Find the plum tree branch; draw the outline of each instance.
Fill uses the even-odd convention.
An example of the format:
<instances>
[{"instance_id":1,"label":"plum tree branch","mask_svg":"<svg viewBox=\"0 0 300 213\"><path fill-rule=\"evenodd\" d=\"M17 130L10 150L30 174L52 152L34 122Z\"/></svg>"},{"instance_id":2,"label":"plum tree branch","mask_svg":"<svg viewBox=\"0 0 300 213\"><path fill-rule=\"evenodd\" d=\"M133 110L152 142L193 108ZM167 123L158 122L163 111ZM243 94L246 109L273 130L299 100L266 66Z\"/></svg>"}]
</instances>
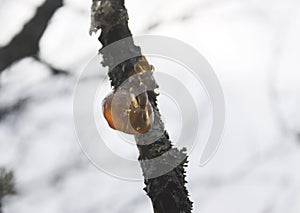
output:
<instances>
[{"instance_id":1,"label":"plum tree branch","mask_svg":"<svg viewBox=\"0 0 300 213\"><path fill-rule=\"evenodd\" d=\"M187 165L187 156L185 153L185 149L179 150L172 145L167 132L164 127L157 105L157 98L158 94L152 90L147 91L148 97L154 112L154 123L152 128L145 134L134 135L139 151L139 160L143 173L146 187L144 189L151 199L155 213L189 213L192 209L192 203L189 198L188 192L185 185L186 181L185 168ZM132 36L131 32L128 26L128 14L124 4L124 0L93 0L92 11L92 17L91 32L95 32L101 29L99 40L102 44L102 48L100 52L103 56L102 66L108 66L109 71L108 74L111 81L112 88L116 90L124 81L130 77L131 71L136 63L141 60L142 56L141 48L135 45ZM138 56L125 61L116 66L113 66L117 60L115 54L108 51L103 51L104 48L111 44L125 38L130 39L122 47L122 49L118 50L121 54L128 54L133 53ZM170 167L171 169L161 175L155 176L154 174L162 168ZM159 157L160 161L151 161L151 159L155 159ZM153 138L157 138L152 142Z\"/></svg>"}]
</instances>

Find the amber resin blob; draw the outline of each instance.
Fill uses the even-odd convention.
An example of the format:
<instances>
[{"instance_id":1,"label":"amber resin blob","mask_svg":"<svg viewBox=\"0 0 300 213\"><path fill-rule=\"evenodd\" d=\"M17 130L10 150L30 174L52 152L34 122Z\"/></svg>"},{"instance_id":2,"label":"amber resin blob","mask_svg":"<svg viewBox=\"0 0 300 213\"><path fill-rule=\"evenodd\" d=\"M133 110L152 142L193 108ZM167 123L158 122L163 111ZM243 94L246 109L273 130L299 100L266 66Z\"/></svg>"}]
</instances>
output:
<instances>
[{"instance_id":1,"label":"amber resin blob","mask_svg":"<svg viewBox=\"0 0 300 213\"><path fill-rule=\"evenodd\" d=\"M104 116L108 123L110 127L116 130L129 134L142 134L147 132L151 127L153 123L153 111L151 106L148 100L147 93L143 93L136 97L129 93L125 91L118 91L110 94L104 99L102 104L103 108L103 112Z\"/></svg>"},{"instance_id":2,"label":"amber resin blob","mask_svg":"<svg viewBox=\"0 0 300 213\"><path fill-rule=\"evenodd\" d=\"M152 76L153 66L149 65L145 57L141 57L141 60L136 63L134 67L128 80L127 84L121 86L116 90L106 96L102 103L103 114L110 127L116 130L129 134L142 134L148 132L152 126L153 122L153 109L148 99L147 90L155 88L155 82ZM137 95L134 93L139 93Z\"/></svg>"}]
</instances>

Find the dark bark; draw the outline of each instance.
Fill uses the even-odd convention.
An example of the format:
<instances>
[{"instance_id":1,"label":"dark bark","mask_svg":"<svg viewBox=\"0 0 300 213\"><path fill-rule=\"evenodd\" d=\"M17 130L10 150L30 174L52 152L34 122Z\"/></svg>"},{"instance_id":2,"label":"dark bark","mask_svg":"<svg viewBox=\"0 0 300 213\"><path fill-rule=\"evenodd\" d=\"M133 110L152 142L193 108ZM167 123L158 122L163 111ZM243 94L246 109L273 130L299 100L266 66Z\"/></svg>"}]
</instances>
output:
<instances>
[{"instance_id":1,"label":"dark bark","mask_svg":"<svg viewBox=\"0 0 300 213\"><path fill-rule=\"evenodd\" d=\"M187 213L192 211L192 203L189 198L188 192L185 186L185 167L187 163L187 157L184 150L179 150L172 146L168 133L165 130L157 105L157 94L153 91L147 91L149 100L154 110L154 116L155 118L153 127L148 133L135 136L140 155L139 160L143 173L146 187L144 189L152 201L153 207L155 213ZM100 6L98 0L94 0L92 11L92 31L96 31L101 28L101 33L99 40L103 46L100 52L103 56L103 65L109 67L109 75L111 82L111 86L116 89L131 75L130 72L136 63L140 60L142 55L140 47L134 45L132 35L128 26L128 15L123 0L101 0ZM129 37L129 42L127 42L115 53L103 50L104 47L114 42ZM113 67L114 62L117 61L118 54L133 54L138 56ZM157 177L153 177L153 173L165 167L171 168L168 172ZM149 136L158 138L154 142L149 144ZM146 161L158 157L162 158L158 161Z\"/></svg>"},{"instance_id":2,"label":"dark bark","mask_svg":"<svg viewBox=\"0 0 300 213\"><path fill-rule=\"evenodd\" d=\"M24 26L20 33L13 38L10 43L0 49L0 73L11 65L19 60L29 56L38 57L39 49L39 42L51 18L57 9L63 5L62 0L47 0L38 8L34 17L26 24ZM59 70L53 70L56 72Z\"/></svg>"}]
</instances>

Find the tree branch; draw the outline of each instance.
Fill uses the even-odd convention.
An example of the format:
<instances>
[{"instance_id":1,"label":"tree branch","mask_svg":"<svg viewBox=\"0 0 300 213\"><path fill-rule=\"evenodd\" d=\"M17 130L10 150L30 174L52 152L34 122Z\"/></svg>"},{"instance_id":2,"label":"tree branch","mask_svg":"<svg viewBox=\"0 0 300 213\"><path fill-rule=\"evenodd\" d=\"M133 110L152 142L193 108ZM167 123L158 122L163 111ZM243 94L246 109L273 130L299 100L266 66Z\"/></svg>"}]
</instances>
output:
<instances>
[{"instance_id":1,"label":"tree branch","mask_svg":"<svg viewBox=\"0 0 300 213\"><path fill-rule=\"evenodd\" d=\"M38 58L39 48L39 42L51 18L57 9L63 6L62 0L46 0L37 10L35 15L29 22L25 24L21 32L12 39L10 43L0 49L0 75L3 70L9 67L14 63L26 57L33 57ZM58 71L53 69L54 73Z\"/></svg>"},{"instance_id":2,"label":"tree branch","mask_svg":"<svg viewBox=\"0 0 300 213\"><path fill-rule=\"evenodd\" d=\"M154 123L152 128L146 134L136 135L135 136L140 155L139 159L143 174L146 187L144 189L152 201L153 207L155 213L187 213L192 211L192 203L189 198L188 192L185 186L185 172L184 168L187 163L187 157L184 150L179 150L173 147L168 134L164 127L157 105L157 94L152 90L147 92L149 100L153 108L154 114ZM128 16L127 11L124 5L124 0L100 0L93 0L91 32L95 32L101 29L101 33L99 40L104 47L99 51L103 56L103 65L108 66L109 70L108 74L111 81L111 85L115 90L126 80L132 75L131 71L133 70L135 64L142 60L141 48L135 45L128 24ZM115 62L117 61L116 54L106 51L102 51L105 47L114 42L128 37L129 42L125 42L124 46L118 50L119 54L134 54L139 56L130 59L114 67ZM153 177L153 174L161 169L162 168L171 168L167 173L157 177ZM148 144L152 137L158 138L155 142ZM159 161L148 161L157 157L161 157Z\"/></svg>"}]
</instances>

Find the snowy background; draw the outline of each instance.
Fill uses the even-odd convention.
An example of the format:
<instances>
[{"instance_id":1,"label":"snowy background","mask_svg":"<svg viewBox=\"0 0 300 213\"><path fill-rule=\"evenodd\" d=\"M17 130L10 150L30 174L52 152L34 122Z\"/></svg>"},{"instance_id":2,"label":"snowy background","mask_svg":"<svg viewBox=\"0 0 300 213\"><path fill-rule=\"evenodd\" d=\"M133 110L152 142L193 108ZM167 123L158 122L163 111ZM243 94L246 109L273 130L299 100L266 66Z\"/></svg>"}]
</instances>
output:
<instances>
[{"instance_id":1,"label":"snowy background","mask_svg":"<svg viewBox=\"0 0 300 213\"><path fill-rule=\"evenodd\" d=\"M198 167L197 161L199 157L192 154L187 175L189 189L194 206L194 212L209 213L300 213L300 75L299 71L300 41L300 0L188 0L184 1L158 0L127 0L126 4L130 18L130 27L134 35L153 34L170 36L186 42L199 50L208 60L216 72L224 90L227 108L226 128L221 146L215 157L204 168ZM17 196L6 198L4 204L4 213L67 213L97 213L102 212L117 213L121 212L148 213L152 212L151 202L142 190L143 182L130 182L114 178L100 171L89 162L78 145L74 130L72 110L74 88L80 72L101 47L96 36L89 37L90 4L79 0L65 0L65 5L56 12L40 42L40 55L43 60L57 68L67 70L70 75L53 75L48 67L32 58L25 58L7 69L0 75L0 110L6 114L0 118L0 166L14 171L16 178ZM34 14L36 8L43 3L43 0L0 0L0 46L4 46L20 31L22 27Z\"/></svg>"}]
</instances>

